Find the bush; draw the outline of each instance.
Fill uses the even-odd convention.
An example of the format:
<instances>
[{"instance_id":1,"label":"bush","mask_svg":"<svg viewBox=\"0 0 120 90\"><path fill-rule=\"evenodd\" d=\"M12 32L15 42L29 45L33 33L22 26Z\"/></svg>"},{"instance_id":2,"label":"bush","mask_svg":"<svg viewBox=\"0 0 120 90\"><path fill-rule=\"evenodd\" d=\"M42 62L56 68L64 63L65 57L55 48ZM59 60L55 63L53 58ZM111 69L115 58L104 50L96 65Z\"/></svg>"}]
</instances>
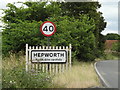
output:
<instances>
[{"instance_id":1,"label":"bush","mask_svg":"<svg viewBox=\"0 0 120 90\"><path fill-rule=\"evenodd\" d=\"M25 72L25 70L20 68L14 68L11 70L7 70L3 69L3 73L2 77L3 75L2 82L2 87L5 88L46 88L50 87L51 80L50 79L48 75L44 73L39 73L33 74Z\"/></svg>"}]
</instances>

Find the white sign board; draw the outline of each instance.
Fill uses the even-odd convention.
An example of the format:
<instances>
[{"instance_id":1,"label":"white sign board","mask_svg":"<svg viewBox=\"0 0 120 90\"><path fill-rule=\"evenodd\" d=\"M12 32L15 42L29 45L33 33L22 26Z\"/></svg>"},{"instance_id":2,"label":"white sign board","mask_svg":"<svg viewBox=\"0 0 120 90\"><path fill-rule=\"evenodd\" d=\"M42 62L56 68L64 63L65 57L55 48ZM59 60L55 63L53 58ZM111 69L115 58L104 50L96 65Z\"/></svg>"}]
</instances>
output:
<instances>
[{"instance_id":1,"label":"white sign board","mask_svg":"<svg viewBox=\"0 0 120 90\"><path fill-rule=\"evenodd\" d=\"M51 63L54 62L52 63L57 62L55 63L62 62L60 63L65 62L66 62L67 58L67 52L64 50L32 50L31 53L31 58L32 62L42 62L46 63L44 62L49 63Z\"/></svg>"}]
</instances>

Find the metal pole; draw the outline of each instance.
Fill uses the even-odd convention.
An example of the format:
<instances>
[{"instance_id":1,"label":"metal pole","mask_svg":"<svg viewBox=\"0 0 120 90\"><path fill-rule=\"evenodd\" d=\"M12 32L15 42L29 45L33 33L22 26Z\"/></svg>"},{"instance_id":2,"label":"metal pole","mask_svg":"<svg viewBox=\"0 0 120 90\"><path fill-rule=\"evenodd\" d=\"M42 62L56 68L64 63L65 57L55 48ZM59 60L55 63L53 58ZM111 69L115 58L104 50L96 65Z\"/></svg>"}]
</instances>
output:
<instances>
[{"instance_id":1,"label":"metal pole","mask_svg":"<svg viewBox=\"0 0 120 90\"><path fill-rule=\"evenodd\" d=\"M48 40L47 44L49 49L50 43L50 39L51 38L47 37L47 42Z\"/></svg>"},{"instance_id":2,"label":"metal pole","mask_svg":"<svg viewBox=\"0 0 120 90\"><path fill-rule=\"evenodd\" d=\"M48 46L48 50L49 49L50 43L50 37L47 37L48 43L47 42ZM48 72L50 69L50 63L48 63Z\"/></svg>"}]
</instances>

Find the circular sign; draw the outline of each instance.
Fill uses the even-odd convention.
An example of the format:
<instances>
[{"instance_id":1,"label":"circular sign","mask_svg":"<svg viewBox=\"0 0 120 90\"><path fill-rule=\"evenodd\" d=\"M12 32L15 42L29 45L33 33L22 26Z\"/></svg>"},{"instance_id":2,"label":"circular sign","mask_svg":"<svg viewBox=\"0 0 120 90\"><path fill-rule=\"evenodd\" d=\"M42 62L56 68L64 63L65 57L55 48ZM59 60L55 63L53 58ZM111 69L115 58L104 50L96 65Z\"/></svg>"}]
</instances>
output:
<instances>
[{"instance_id":1,"label":"circular sign","mask_svg":"<svg viewBox=\"0 0 120 90\"><path fill-rule=\"evenodd\" d=\"M48 37L53 35L56 31L56 27L54 23L49 21L46 21L41 25L40 30L44 36L48 36Z\"/></svg>"}]
</instances>

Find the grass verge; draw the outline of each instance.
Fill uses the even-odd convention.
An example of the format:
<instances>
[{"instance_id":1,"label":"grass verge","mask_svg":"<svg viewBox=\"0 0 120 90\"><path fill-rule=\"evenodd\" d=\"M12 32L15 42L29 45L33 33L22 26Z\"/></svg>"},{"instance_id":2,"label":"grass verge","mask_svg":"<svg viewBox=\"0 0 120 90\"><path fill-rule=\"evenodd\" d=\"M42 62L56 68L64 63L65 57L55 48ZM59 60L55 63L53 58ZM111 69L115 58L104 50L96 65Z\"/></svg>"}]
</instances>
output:
<instances>
[{"instance_id":1,"label":"grass verge","mask_svg":"<svg viewBox=\"0 0 120 90\"><path fill-rule=\"evenodd\" d=\"M51 76L45 73L41 73L41 72L36 74L26 73L25 70L25 56L23 54L19 54L16 56L15 54L11 54L10 57L5 57L3 60L2 69L3 73L2 77L3 83L2 81L3 88L85 88L96 87L100 86L100 84L97 76L93 66L93 62L74 62L73 66L72 67L69 71L66 71L63 73L58 74L51 78L50 78Z\"/></svg>"},{"instance_id":2,"label":"grass verge","mask_svg":"<svg viewBox=\"0 0 120 90\"><path fill-rule=\"evenodd\" d=\"M103 54L104 55L96 59L96 61L107 60L119 60L120 58L120 52L115 52L109 51L111 52L106 52Z\"/></svg>"},{"instance_id":3,"label":"grass verge","mask_svg":"<svg viewBox=\"0 0 120 90\"><path fill-rule=\"evenodd\" d=\"M77 62L77 64L74 64L71 69L72 70L66 71L63 73L56 75L53 80L53 85L55 85L55 87L68 88L85 88L96 87L101 86L100 84L97 76L93 66L93 63L87 62Z\"/></svg>"}]
</instances>

